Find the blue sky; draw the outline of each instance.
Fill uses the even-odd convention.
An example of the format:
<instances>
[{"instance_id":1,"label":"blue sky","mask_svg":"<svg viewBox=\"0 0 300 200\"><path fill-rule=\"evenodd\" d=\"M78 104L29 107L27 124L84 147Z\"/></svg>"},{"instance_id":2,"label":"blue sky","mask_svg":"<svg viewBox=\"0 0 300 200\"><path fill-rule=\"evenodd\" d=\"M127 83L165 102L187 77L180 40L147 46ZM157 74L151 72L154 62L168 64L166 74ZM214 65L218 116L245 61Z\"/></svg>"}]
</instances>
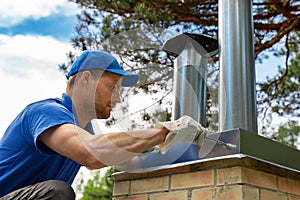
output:
<instances>
[{"instance_id":1,"label":"blue sky","mask_svg":"<svg viewBox=\"0 0 300 200\"><path fill-rule=\"evenodd\" d=\"M68 16L67 16L62 13L58 13L58 14L46 16L47 17L42 17L38 19L34 19L33 17L29 17L25 19L20 23L13 25L9 27L0 27L0 34L9 35L7 36L21 35L25 35L46 36L50 36L54 38L63 42L65 42L69 40L74 28L73 29L75 19L73 14Z\"/></svg>"},{"instance_id":2,"label":"blue sky","mask_svg":"<svg viewBox=\"0 0 300 200\"><path fill-rule=\"evenodd\" d=\"M14 0L12 1L1 1L0 6L0 87L1 95L0 114L0 138L9 124L14 118L25 106L33 101L39 100L44 98L60 96L65 90L65 75L58 71L58 64L66 62L66 53L72 49L70 42L70 37L74 31L74 27L76 23L76 15L80 12L76 4L63 0Z\"/></svg>"},{"instance_id":3,"label":"blue sky","mask_svg":"<svg viewBox=\"0 0 300 200\"><path fill-rule=\"evenodd\" d=\"M65 90L65 84L66 80L64 74L58 71L58 64L66 62L66 53L73 49L70 44L70 38L73 32L76 21L76 16L79 12L75 4L62 0L5 0L0 2L0 88L1 94L0 113L0 138L5 131L8 125L25 106L35 101L51 97L60 97ZM88 176L88 172L84 173Z\"/></svg>"}]
</instances>

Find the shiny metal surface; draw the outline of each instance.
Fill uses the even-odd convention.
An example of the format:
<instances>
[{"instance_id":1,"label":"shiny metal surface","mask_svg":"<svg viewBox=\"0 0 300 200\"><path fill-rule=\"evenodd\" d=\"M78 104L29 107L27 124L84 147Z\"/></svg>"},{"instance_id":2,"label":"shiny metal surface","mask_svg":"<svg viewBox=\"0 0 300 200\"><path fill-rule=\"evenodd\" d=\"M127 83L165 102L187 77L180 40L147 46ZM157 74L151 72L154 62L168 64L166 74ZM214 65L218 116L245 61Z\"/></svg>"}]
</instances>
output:
<instances>
[{"instance_id":1,"label":"shiny metal surface","mask_svg":"<svg viewBox=\"0 0 300 200\"><path fill-rule=\"evenodd\" d=\"M174 100L172 116L174 120L184 115L188 115L200 123L205 127L206 119L206 93L207 59L199 54L195 49L190 41L187 41L185 49L182 52L174 61Z\"/></svg>"},{"instance_id":2,"label":"shiny metal surface","mask_svg":"<svg viewBox=\"0 0 300 200\"><path fill-rule=\"evenodd\" d=\"M219 0L219 32L218 37L220 48L220 76L219 99L219 130L222 131L237 128L241 128L257 134L256 94L255 83L256 85L255 76L254 49L253 38L252 0Z\"/></svg>"},{"instance_id":3,"label":"shiny metal surface","mask_svg":"<svg viewBox=\"0 0 300 200\"><path fill-rule=\"evenodd\" d=\"M188 115L200 123L205 127L206 121L206 100L207 96L206 85L207 73L208 59L218 53L218 44L217 40L207 35L190 33L182 33L165 42L162 48L165 51L169 54L175 57L174 62L174 95L172 115L172 119L175 120L184 115Z\"/></svg>"},{"instance_id":4,"label":"shiny metal surface","mask_svg":"<svg viewBox=\"0 0 300 200\"><path fill-rule=\"evenodd\" d=\"M205 140L199 151L199 159L213 158L228 155L241 154L258 159L262 161L289 168L295 170L300 171L300 162L297 162L297 159L300 155L300 151L287 146L280 143L264 137L258 135L242 129L234 129L226 131L212 134L208 136ZM217 139L221 141L225 144L213 142L210 138ZM226 146L226 142L227 143L233 146Z\"/></svg>"},{"instance_id":5,"label":"shiny metal surface","mask_svg":"<svg viewBox=\"0 0 300 200\"><path fill-rule=\"evenodd\" d=\"M148 153L146 158L140 160L141 164L136 167L131 168L128 172L140 172L151 171L176 167L178 166L189 165L195 163L199 163L211 160L215 160L227 158L240 157L247 157L254 158L261 161L293 171L300 172L300 163L297 159L300 155L300 151L277 142L242 129L233 129L225 131L211 134L204 139L204 144L195 149L194 156L198 159L189 159L182 162L173 162L177 157L185 153L181 151L183 148L172 148L171 151L163 155L159 153Z\"/></svg>"}]
</instances>

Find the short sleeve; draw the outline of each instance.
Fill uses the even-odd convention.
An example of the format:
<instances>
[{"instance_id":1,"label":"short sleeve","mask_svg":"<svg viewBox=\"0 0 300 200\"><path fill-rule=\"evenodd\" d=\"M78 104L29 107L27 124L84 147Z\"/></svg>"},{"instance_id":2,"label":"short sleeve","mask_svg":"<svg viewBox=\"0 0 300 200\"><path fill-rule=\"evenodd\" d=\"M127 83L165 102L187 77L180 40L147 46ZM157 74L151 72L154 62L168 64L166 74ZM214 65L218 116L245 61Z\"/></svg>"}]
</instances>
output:
<instances>
[{"instance_id":1,"label":"short sleeve","mask_svg":"<svg viewBox=\"0 0 300 200\"><path fill-rule=\"evenodd\" d=\"M45 101L34 103L36 104L31 104L26 114L26 122L28 130L28 136L26 137L28 142L33 143L39 152L43 153L53 153L53 151L45 145L38 141L38 136L48 129L56 126L68 123L76 124L75 123L74 115L65 107L54 100Z\"/></svg>"}]
</instances>

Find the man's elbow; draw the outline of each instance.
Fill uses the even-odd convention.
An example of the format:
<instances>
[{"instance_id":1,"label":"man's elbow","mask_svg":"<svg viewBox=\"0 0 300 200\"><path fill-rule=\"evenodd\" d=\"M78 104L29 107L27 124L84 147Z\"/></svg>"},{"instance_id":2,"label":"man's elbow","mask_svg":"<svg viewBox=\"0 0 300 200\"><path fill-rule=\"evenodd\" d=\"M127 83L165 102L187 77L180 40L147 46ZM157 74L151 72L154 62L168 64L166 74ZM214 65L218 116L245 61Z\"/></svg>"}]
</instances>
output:
<instances>
[{"instance_id":1,"label":"man's elbow","mask_svg":"<svg viewBox=\"0 0 300 200\"><path fill-rule=\"evenodd\" d=\"M88 157L84 160L83 165L87 168L91 170L103 168L108 166L106 165L91 155L91 156Z\"/></svg>"}]
</instances>

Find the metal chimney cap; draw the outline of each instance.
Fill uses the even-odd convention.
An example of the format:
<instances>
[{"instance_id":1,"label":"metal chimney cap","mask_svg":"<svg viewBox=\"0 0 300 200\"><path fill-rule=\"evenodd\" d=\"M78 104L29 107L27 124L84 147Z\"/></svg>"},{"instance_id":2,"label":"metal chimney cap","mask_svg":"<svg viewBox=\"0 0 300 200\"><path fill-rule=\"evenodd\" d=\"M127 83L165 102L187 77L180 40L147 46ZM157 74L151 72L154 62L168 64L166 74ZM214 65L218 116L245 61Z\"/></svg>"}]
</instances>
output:
<instances>
[{"instance_id":1,"label":"metal chimney cap","mask_svg":"<svg viewBox=\"0 0 300 200\"><path fill-rule=\"evenodd\" d=\"M204 34L186 33L182 33L166 41L163 45L162 49L172 56L177 57L180 55L185 48L188 41L190 41L197 52L201 55L205 57L210 57L215 55L219 52L218 41L210 36Z\"/></svg>"}]
</instances>

